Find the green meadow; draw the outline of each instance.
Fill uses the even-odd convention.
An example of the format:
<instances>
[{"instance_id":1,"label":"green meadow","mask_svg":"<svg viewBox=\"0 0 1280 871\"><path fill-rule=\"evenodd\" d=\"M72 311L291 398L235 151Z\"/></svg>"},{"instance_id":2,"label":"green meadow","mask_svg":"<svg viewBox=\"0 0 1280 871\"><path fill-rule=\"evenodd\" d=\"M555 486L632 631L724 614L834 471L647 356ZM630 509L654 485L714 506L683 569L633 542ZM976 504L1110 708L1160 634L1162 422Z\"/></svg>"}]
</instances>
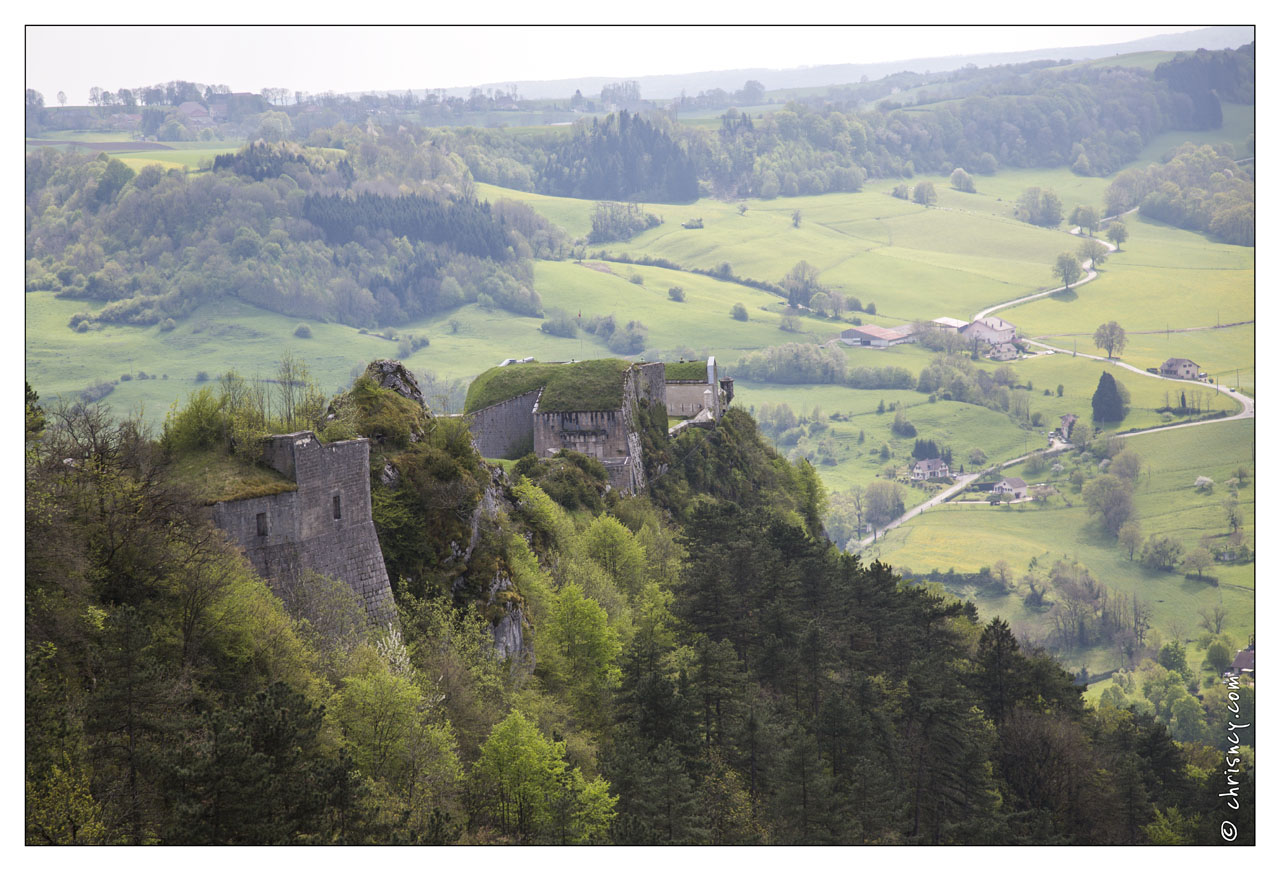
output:
<instances>
[{"instance_id":1,"label":"green meadow","mask_svg":"<svg viewBox=\"0 0 1280 871\"><path fill-rule=\"evenodd\" d=\"M815 455L814 466L827 488L833 492L872 482L888 464L903 470L912 462L911 452L916 438L931 439L951 448L957 465L966 464L969 451L980 447L991 459L1011 458L1040 445L1042 437L1018 426L1008 415L978 406L955 402L929 402L925 395L912 391L882 390L857 390L837 385L779 385L745 381L735 382L735 405L759 411L765 403L788 404L798 416L811 416L818 409L828 427L808 436L797 445L776 444L781 452L798 457L815 453L824 442L835 465L823 463ZM895 412L889 408L896 403L917 430L917 436L904 438L891 433ZM928 493L913 488L908 490L908 506L924 501ZM883 459L879 453L882 444L890 448L890 459ZM831 414L839 414L849 420L828 420ZM882 400L887 411L876 412Z\"/></svg>"},{"instance_id":2,"label":"green meadow","mask_svg":"<svg viewBox=\"0 0 1280 871\"><path fill-rule=\"evenodd\" d=\"M1168 637L1174 628L1198 631L1199 610L1221 604L1228 612L1226 632L1244 639L1254 630L1254 565L1215 565L1206 572L1217 577L1219 584L1143 568L1090 518L1080 496L1060 481L1071 506L1058 497L1043 507L1025 503L1001 508L973 505L938 506L891 532L864 554L921 573L932 569L974 572L1003 558L1021 575L1034 557L1041 567L1060 558L1077 559L1112 590L1138 596L1153 609L1153 627ZM1223 483L1242 465L1253 469L1254 422L1247 420L1145 434L1129 439L1127 447L1144 457L1144 470L1135 489L1135 504L1144 534L1174 535L1187 550L1198 546L1202 536L1221 536L1227 532L1221 503L1226 493ZM974 597L983 616L1001 615L1034 637L1043 633L1045 616L1027 607L1017 595ZM1065 659L1074 666L1085 665L1096 674L1119 664L1115 651L1100 647ZM1253 482L1238 491L1246 541L1255 541ZM1193 481L1202 474L1219 482L1213 493L1197 492Z\"/></svg>"},{"instance_id":3,"label":"green meadow","mask_svg":"<svg viewBox=\"0 0 1280 871\"><path fill-rule=\"evenodd\" d=\"M204 305L167 334L156 327L109 325L80 334L66 327L71 314L101 307L83 300L63 300L46 293L25 294L27 335L26 378L45 399L61 395L69 399L97 380L116 381L126 373L134 378L118 384L104 402L121 412L140 410L148 421L159 425L172 402L183 399L198 386L197 374L204 371L211 379L232 368L247 377L273 378L283 351L305 361L324 391L334 393L350 384L353 369L379 357L395 357L398 343L359 333L351 327L296 319L272 313L230 299ZM300 322L308 323L313 338L300 340L292 334ZM157 377L139 380L138 372Z\"/></svg>"},{"instance_id":4,"label":"green meadow","mask_svg":"<svg viewBox=\"0 0 1280 871\"><path fill-rule=\"evenodd\" d=\"M1133 216L1127 220L1130 236L1120 251L1106 259L1098 278L1075 289L999 311L1000 316L1016 324L1023 335L1036 336L1052 334L1092 332L1102 321L1115 320L1128 330L1159 330L1241 322L1254 319L1254 248L1213 243L1201 235ZM1064 250L1075 250L1065 238ZM1045 276L1052 275L1046 263Z\"/></svg>"}]
</instances>

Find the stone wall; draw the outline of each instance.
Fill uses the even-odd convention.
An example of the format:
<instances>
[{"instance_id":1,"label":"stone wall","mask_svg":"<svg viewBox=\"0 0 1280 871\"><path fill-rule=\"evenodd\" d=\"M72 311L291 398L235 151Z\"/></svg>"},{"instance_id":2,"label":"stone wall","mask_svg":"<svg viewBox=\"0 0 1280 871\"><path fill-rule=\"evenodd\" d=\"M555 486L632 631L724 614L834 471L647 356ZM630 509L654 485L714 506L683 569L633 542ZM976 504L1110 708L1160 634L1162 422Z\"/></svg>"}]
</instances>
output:
<instances>
[{"instance_id":1,"label":"stone wall","mask_svg":"<svg viewBox=\"0 0 1280 871\"><path fill-rule=\"evenodd\" d=\"M588 455L602 461L628 456L627 428L622 409L601 412L540 412L533 415L535 454L540 457L550 456L559 450L570 450Z\"/></svg>"},{"instance_id":2,"label":"stone wall","mask_svg":"<svg viewBox=\"0 0 1280 871\"><path fill-rule=\"evenodd\" d=\"M535 448L533 413L534 407L541 394L540 388L475 412L468 416L468 422L478 451L482 457L512 459Z\"/></svg>"},{"instance_id":3,"label":"stone wall","mask_svg":"<svg viewBox=\"0 0 1280 871\"><path fill-rule=\"evenodd\" d=\"M394 617L394 602L371 514L368 439L323 444L310 432L270 437L264 447L264 460L296 481L298 490L267 497L219 503L213 507L213 521L244 551L259 573L267 578L281 578L309 570L344 580L357 593L371 619L382 624Z\"/></svg>"},{"instance_id":4,"label":"stone wall","mask_svg":"<svg viewBox=\"0 0 1280 871\"><path fill-rule=\"evenodd\" d=\"M636 364L631 368L631 375L633 387L630 391L635 399L643 398L653 402L661 403L665 401L666 386L665 369L665 364L661 362Z\"/></svg>"}]
</instances>

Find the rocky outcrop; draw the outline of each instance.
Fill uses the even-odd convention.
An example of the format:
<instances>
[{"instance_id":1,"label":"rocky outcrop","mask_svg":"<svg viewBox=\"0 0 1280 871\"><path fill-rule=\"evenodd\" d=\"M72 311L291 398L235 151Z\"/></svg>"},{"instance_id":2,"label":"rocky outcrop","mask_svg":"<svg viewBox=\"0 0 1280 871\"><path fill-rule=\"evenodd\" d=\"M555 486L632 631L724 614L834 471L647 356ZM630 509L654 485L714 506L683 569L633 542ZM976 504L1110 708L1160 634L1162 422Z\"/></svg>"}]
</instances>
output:
<instances>
[{"instance_id":1,"label":"rocky outcrop","mask_svg":"<svg viewBox=\"0 0 1280 871\"><path fill-rule=\"evenodd\" d=\"M399 361L383 359L373 361L367 366L364 374L380 386L393 391L417 403L424 411L428 410L426 402L413 374Z\"/></svg>"}]
</instances>

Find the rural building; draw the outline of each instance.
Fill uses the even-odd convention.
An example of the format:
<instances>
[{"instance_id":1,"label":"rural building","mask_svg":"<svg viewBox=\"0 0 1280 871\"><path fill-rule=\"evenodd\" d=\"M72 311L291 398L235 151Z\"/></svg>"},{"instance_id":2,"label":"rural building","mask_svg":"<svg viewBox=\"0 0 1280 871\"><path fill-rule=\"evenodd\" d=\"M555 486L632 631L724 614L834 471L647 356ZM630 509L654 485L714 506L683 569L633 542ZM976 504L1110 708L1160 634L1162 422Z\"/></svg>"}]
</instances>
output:
<instances>
[{"instance_id":1,"label":"rural building","mask_svg":"<svg viewBox=\"0 0 1280 871\"><path fill-rule=\"evenodd\" d=\"M945 478L950 477L950 471L946 462L939 458L918 460L911 468L911 480L921 481L937 478Z\"/></svg>"},{"instance_id":2,"label":"rural building","mask_svg":"<svg viewBox=\"0 0 1280 871\"><path fill-rule=\"evenodd\" d=\"M991 346L990 350L988 355L990 359L1001 362L1016 359L1019 355L1019 349L1012 342L1003 342Z\"/></svg>"},{"instance_id":3,"label":"rural building","mask_svg":"<svg viewBox=\"0 0 1280 871\"><path fill-rule=\"evenodd\" d=\"M364 438L323 444L310 431L270 436L263 442L263 461L296 485L293 489L267 496L220 502L212 505L212 520L234 544L239 546L262 577L280 583L297 583L307 570L343 580L355 591L371 620L383 626L394 617L395 610L390 585L371 514L369 440Z\"/></svg>"},{"instance_id":4,"label":"rural building","mask_svg":"<svg viewBox=\"0 0 1280 871\"><path fill-rule=\"evenodd\" d=\"M1023 479L1015 477L1005 477L992 488L993 492L1001 494L1010 493L1014 499L1019 499L1027 497L1027 484Z\"/></svg>"},{"instance_id":5,"label":"rural building","mask_svg":"<svg viewBox=\"0 0 1280 871\"><path fill-rule=\"evenodd\" d=\"M1016 329L1014 325L996 316L990 316L974 321L959 330L960 334L970 341L980 341L992 345L997 345L1012 342L1016 335Z\"/></svg>"},{"instance_id":6,"label":"rural building","mask_svg":"<svg viewBox=\"0 0 1280 871\"><path fill-rule=\"evenodd\" d=\"M1251 644L1249 647L1238 651L1229 670L1229 673L1236 676L1244 675L1255 676L1255 649Z\"/></svg>"},{"instance_id":7,"label":"rural building","mask_svg":"<svg viewBox=\"0 0 1280 871\"><path fill-rule=\"evenodd\" d=\"M1201 374L1198 365L1186 358L1169 358L1160 367L1161 376L1191 380L1197 380Z\"/></svg>"},{"instance_id":8,"label":"rural building","mask_svg":"<svg viewBox=\"0 0 1280 871\"><path fill-rule=\"evenodd\" d=\"M958 332L969 324L967 321L949 317L940 317L932 320L931 323L938 328L950 332Z\"/></svg>"},{"instance_id":9,"label":"rural building","mask_svg":"<svg viewBox=\"0 0 1280 871\"><path fill-rule=\"evenodd\" d=\"M906 324L901 326L892 328L886 328L875 325L866 325L845 330L841 333L841 339L847 344L856 346L875 347L885 347L915 341L915 324Z\"/></svg>"},{"instance_id":10,"label":"rural building","mask_svg":"<svg viewBox=\"0 0 1280 871\"><path fill-rule=\"evenodd\" d=\"M1077 415L1069 413L1061 416L1059 432L1064 441L1070 441L1071 434L1078 419Z\"/></svg>"},{"instance_id":11,"label":"rural building","mask_svg":"<svg viewBox=\"0 0 1280 871\"><path fill-rule=\"evenodd\" d=\"M177 108L178 113L189 119L204 118L208 118L210 113L204 106L199 103L191 101L181 103Z\"/></svg>"}]
</instances>

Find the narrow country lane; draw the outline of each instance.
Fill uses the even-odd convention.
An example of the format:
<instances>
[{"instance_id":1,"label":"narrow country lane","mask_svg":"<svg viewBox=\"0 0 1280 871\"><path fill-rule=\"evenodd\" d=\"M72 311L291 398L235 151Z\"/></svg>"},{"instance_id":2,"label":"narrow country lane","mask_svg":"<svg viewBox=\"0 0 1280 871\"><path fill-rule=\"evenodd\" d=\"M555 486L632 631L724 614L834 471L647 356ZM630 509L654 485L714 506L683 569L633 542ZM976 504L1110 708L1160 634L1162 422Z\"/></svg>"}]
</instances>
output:
<instances>
[{"instance_id":1,"label":"narrow country lane","mask_svg":"<svg viewBox=\"0 0 1280 871\"><path fill-rule=\"evenodd\" d=\"M958 477L955 484L880 528L873 528L872 535L860 540L854 548L847 544L845 548L858 553L875 543L887 533L927 510L946 501L961 491L988 470ZM1117 434L1118 438L1129 438L1177 429L1254 418L1255 404L1253 398L1216 383L1212 384L1196 381L1192 383L1208 387L1241 404L1241 410L1231 416L1151 428L1136 432ZM1090 259L1081 263L1087 274L1077 282L994 305L977 312L974 316L974 321L986 317L994 312L1080 286L1098 277ZM1182 384L1188 383L1186 379L1173 378L1150 372L1117 359L1085 354L1051 345L1042 341L1023 339L1028 343L1052 353L1065 353L1126 369L1139 375ZM999 464L992 468L1005 468L1024 461L1030 457L1029 453ZM1069 449L1071 444L1056 442L1044 454L1051 455ZM1099 239L1112 252L1116 252L1117 246ZM1080 235L1081 228L1077 226L1067 231L1073 235ZM1185 331L1214 328L1193 327L1178 331ZM1114 220L1116 215L1102 219L1103 223Z\"/></svg>"}]
</instances>

